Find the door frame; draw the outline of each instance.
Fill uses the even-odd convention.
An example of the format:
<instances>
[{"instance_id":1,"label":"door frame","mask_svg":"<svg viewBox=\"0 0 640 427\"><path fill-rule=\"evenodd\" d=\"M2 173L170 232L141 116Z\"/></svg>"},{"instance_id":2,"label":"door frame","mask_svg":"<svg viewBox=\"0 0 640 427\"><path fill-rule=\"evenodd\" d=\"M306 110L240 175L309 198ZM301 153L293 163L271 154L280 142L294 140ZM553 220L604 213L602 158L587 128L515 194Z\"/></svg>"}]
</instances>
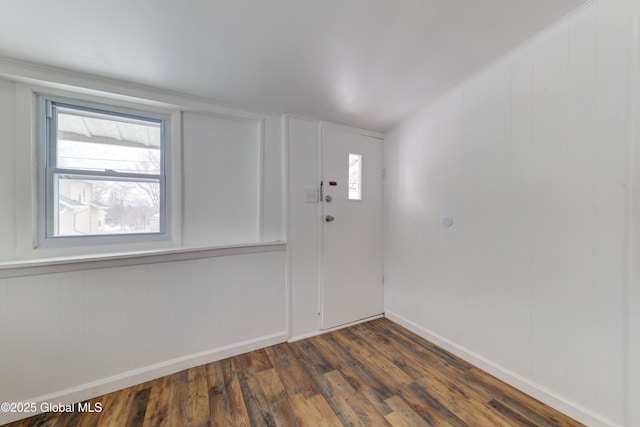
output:
<instances>
[{"instance_id":1,"label":"door frame","mask_svg":"<svg viewBox=\"0 0 640 427\"><path fill-rule=\"evenodd\" d=\"M317 301L318 323L318 330L322 332L327 332L344 328L353 325L359 324L374 319L383 317L384 313L361 319L341 325L325 328L323 326L324 258L323 252L324 248L324 211L322 186L324 165L323 158L323 150L325 139L325 129L328 128L356 135L379 139L382 145L381 150L381 164L384 171L384 135L378 132L325 121L318 122L318 148L317 152L318 162L318 170L319 174L318 179L319 196L318 211L318 219L321 225L319 229L318 244L318 284ZM384 227L384 173L381 171L383 181L381 187L382 210L381 215L381 226ZM383 279L384 277L384 230L382 229L383 238L382 243Z\"/></svg>"}]
</instances>

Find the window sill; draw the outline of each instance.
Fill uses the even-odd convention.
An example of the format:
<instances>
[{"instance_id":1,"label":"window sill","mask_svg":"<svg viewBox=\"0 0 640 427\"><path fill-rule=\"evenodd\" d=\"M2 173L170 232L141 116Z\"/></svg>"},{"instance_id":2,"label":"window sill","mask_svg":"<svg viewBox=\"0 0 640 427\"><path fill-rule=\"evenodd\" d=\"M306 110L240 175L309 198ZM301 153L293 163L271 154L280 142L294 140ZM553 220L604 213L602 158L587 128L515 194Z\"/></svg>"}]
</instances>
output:
<instances>
[{"instance_id":1,"label":"window sill","mask_svg":"<svg viewBox=\"0 0 640 427\"><path fill-rule=\"evenodd\" d=\"M7 262L0 262L0 279L46 274L105 268L148 264L216 257L279 251L286 250L286 242L270 242L268 243L259 243L211 247L192 247L186 248L113 253L106 255L98 255L63 257L43 259L35 259Z\"/></svg>"}]
</instances>

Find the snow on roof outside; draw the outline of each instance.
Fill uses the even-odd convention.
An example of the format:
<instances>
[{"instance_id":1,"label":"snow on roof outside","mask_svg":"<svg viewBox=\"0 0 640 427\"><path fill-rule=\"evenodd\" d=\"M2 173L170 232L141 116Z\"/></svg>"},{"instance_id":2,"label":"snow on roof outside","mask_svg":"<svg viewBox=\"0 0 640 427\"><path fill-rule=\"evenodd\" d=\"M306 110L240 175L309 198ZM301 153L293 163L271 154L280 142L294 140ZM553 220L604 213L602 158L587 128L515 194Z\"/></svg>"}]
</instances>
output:
<instances>
[{"instance_id":1,"label":"snow on roof outside","mask_svg":"<svg viewBox=\"0 0 640 427\"><path fill-rule=\"evenodd\" d=\"M154 123L144 124L125 121L119 121L59 112L58 117L58 130L62 132L66 132L85 137L87 142L91 142L102 143L100 139L105 138L112 141L108 143L114 144L118 141L125 145L129 145L151 147L155 148L160 146L161 136L160 127Z\"/></svg>"},{"instance_id":2,"label":"snow on roof outside","mask_svg":"<svg viewBox=\"0 0 640 427\"><path fill-rule=\"evenodd\" d=\"M57 155L57 166L63 168L100 171L109 170L124 172L156 174L160 173L160 154L158 149L152 147L146 148L138 146L134 146L107 144L92 144L80 141L63 140L58 140Z\"/></svg>"}]
</instances>

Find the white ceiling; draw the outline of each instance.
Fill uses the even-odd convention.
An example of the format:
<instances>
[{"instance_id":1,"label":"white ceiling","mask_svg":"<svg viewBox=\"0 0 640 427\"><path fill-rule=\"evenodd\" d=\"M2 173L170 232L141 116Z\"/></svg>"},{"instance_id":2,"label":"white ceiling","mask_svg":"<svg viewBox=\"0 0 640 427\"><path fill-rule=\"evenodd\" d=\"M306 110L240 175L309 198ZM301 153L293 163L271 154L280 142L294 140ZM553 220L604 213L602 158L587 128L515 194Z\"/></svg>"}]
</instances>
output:
<instances>
[{"instance_id":1,"label":"white ceiling","mask_svg":"<svg viewBox=\"0 0 640 427\"><path fill-rule=\"evenodd\" d=\"M212 98L238 106L276 113L293 113L383 131L394 125L462 79L518 45L588 0L115 0L0 0L0 55Z\"/></svg>"}]
</instances>

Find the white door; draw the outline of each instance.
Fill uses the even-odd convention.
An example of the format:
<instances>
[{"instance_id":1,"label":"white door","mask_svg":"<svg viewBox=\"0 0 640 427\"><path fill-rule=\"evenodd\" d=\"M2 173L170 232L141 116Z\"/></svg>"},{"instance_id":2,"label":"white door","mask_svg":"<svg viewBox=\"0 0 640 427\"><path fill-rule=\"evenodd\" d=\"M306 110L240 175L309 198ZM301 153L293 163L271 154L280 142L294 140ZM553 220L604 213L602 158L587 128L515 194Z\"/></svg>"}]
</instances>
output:
<instances>
[{"instance_id":1,"label":"white door","mask_svg":"<svg viewBox=\"0 0 640 427\"><path fill-rule=\"evenodd\" d=\"M322 328L327 329L383 313L383 213L382 190L382 140L341 130L325 127L323 131L322 152L322 214L323 230L322 265Z\"/></svg>"}]
</instances>

